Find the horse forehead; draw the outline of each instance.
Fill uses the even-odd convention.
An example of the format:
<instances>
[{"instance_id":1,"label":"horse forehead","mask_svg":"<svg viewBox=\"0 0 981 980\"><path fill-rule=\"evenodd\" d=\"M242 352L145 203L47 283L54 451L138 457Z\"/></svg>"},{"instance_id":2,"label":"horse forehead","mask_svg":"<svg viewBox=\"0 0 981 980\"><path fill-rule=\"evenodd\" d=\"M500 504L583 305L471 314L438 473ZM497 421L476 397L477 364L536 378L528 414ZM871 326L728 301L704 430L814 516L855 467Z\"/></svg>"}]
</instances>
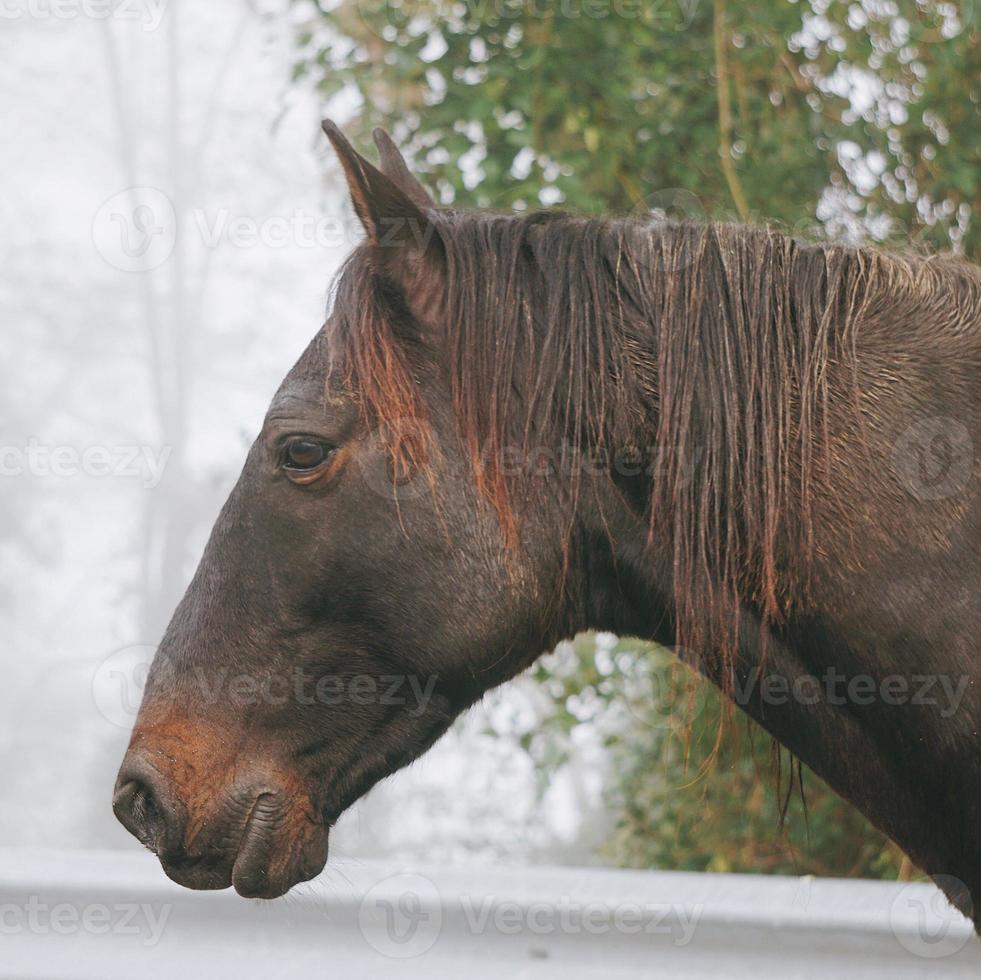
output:
<instances>
[{"instance_id":1,"label":"horse forehead","mask_svg":"<svg viewBox=\"0 0 981 980\"><path fill-rule=\"evenodd\" d=\"M270 404L270 410L283 410L308 405L324 406L328 400L331 389L337 386L330 384L331 360L322 330L311 342L284 378Z\"/></svg>"}]
</instances>

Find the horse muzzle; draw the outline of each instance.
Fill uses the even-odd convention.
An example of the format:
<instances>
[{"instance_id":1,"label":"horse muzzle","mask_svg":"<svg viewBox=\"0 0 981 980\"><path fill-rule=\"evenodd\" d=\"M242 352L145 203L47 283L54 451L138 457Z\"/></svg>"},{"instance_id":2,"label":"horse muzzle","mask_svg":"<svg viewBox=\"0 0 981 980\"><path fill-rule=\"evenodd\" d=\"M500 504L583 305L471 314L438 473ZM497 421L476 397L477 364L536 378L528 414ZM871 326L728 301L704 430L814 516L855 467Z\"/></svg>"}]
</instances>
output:
<instances>
[{"instance_id":1,"label":"horse muzzle","mask_svg":"<svg viewBox=\"0 0 981 980\"><path fill-rule=\"evenodd\" d=\"M317 815L308 795L289 773L279 772L273 764L252 761L245 767L221 760L219 752L188 758L186 737L180 739L184 751L180 756L160 729L136 733L117 777L113 801L114 813L126 829L157 855L166 874L175 882L193 889L220 889L232 886L243 897L276 898L298 883L316 876L326 864L329 828ZM207 758L209 765L202 767L193 763Z\"/></svg>"}]
</instances>

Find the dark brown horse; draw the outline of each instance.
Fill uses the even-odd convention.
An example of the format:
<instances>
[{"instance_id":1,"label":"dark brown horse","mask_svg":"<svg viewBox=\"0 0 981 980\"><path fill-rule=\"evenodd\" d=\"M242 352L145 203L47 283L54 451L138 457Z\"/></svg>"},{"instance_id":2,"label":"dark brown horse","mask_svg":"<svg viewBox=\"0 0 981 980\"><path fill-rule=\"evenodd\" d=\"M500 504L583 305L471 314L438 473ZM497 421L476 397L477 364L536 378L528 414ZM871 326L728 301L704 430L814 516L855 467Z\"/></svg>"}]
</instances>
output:
<instances>
[{"instance_id":1,"label":"dark brown horse","mask_svg":"<svg viewBox=\"0 0 981 980\"><path fill-rule=\"evenodd\" d=\"M181 884L273 898L324 868L329 827L374 783L424 753L465 709L563 638L590 627L680 645L691 662L890 836L968 912L981 901L981 790L973 789L981 760L981 505L975 449L981 439L981 271L965 263L798 241L762 228L581 218L559 213L499 216L437 209L384 133L378 132L381 170L356 153L334 126L325 123L368 238L344 266L330 319L284 380L157 655L115 793L115 813Z\"/></svg>"}]
</instances>

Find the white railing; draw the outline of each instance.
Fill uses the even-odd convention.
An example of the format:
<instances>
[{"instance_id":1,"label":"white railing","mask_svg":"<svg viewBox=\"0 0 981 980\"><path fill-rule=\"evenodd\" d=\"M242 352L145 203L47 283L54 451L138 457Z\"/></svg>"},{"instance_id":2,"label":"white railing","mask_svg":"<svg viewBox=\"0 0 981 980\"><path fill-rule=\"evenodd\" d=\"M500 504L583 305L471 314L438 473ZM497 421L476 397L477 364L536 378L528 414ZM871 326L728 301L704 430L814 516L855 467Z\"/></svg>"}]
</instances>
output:
<instances>
[{"instance_id":1,"label":"white railing","mask_svg":"<svg viewBox=\"0 0 981 980\"><path fill-rule=\"evenodd\" d=\"M332 861L332 870L277 902L247 901L230 892L191 892L167 882L151 854L112 852L61 852L0 849L0 977L4 980L105 980L261 978L462 978L470 980L617 978L782 978L974 978L981 975L981 947L970 925L929 885L800 878L587 869L494 869L400 868L380 863Z\"/></svg>"}]
</instances>

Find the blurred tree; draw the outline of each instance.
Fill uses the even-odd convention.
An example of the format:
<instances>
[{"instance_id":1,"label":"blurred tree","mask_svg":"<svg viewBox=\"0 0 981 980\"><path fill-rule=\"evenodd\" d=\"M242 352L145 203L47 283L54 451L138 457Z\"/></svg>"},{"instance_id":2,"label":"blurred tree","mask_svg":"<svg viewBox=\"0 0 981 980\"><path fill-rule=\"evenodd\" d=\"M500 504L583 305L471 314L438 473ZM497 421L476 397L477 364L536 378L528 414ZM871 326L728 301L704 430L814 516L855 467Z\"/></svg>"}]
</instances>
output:
<instances>
[{"instance_id":1,"label":"blurred tree","mask_svg":"<svg viewBox=\"0 0 981 980\"><path fill-rule=\"evenodd\" d=\"M503 0L293 0L299 23L294 82L313 85L340 112L356 107L347 130L365 145L373 125L386 125L443 203L522 209L554 204L588 212L664 211L673 215L775 220L799 233L927 244L981 256L981 51L978 35L980 0ZM544 773L561 763L568 734L579 724L603 724L611 760L609 794L618 825L608 845L611 858L628 865L727 870L894 876L908 869L897 850L813 775L795 790L785 756L782 791L767 772L773 743L750 723L727 722L725 739L717 740L722 705L711 687L695 682L662 651L633 642L598 653L592 636L535 669L554 700L551 716L524 743ZM664 714L665 695L677 711Z\"/></svg>"},{"instance_id":2,"label":"blurred tree","mask_svg":"<svg viewBox=\"0 0 981 980\"><path fill-rule=\"evenodd\" d=\"M586 633L538 662L532 673L550 697L549 713L522 744L546 780L569 759L577 726L589 725L602 734L609 763L607 802L615 816L614 830L605 845L606 855L620 865L691 870L880 877L905 876L910 870L900 851L812 773L800 766L756 725L734 712L709 683L694 677L669 651L635 640Z\"/></svg>"},{"instance_id":3,"label":"blurred tree","mask_svg":"<svg viewBox=\"0 0 981 980\"><path fill-rule=\"evenodd\" d=\"M360 104L350 130L365 141L373 125L388 126L445 202L504 208L559 203L583 211L628 211L651 206L688 213L764 219L882 238L920 238L977 256L981 224L971 218L981 204L981 50L978 37L981 0L744 0L357 0L293 0L302 17L295 77L310 80L326 98L356 92Z\"/></svg>"}]
</instances>

